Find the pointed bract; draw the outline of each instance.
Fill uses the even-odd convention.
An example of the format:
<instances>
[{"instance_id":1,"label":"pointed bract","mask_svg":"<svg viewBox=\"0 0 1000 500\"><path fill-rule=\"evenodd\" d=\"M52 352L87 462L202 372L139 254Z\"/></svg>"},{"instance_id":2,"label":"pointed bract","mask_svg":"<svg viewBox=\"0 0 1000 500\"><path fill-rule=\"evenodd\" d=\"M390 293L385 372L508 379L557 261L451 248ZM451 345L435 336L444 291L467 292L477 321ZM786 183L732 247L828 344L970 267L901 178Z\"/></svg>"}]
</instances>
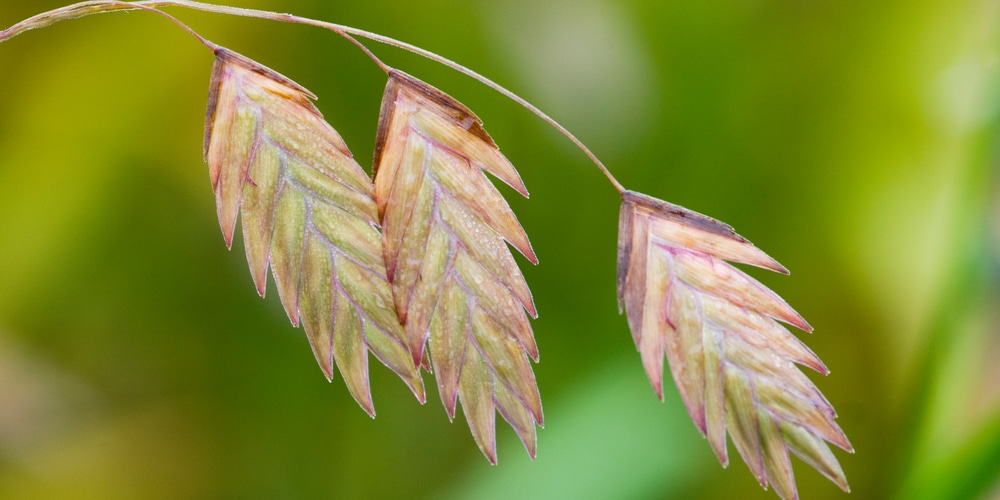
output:
<instances>
[{"instance_id":1,"label":"pointed bract","mask_svg":"<svg viewBox=\"0 0 1000 500\"><path fill-rule=\"evenodd\" d=\"M293 325L303 324L317 360L328 379L336 363L352 395L369 414L375 416L368 383L368 350L400 376L423 402L424 390L418 369L409 354L408 338L393 308L392 291L386 276L372 183L340 138L311 102L314 95L289 79L239 54L219 47L212 75L204 146L226 246L231 245L238 213L242 215L247 257L258 292L264 296L268 266L272 270L281 301Z\"/></svg>"},{"instance_id":2,"label":"pointed bract","mask_svg":"<svg viewBox=\"0 0 1000 500\"><path fill-rule=\"evenodd\" d=\"M825 374L829 371L816 355L777 321L781 321L809 331L812 327L780 297L726 261L738 262L786 273L786 269L723 223L680 207L642 194L625 191L621 208L618 256L618 297L653 388L662 399L662 372L664 355L688 412L724 466L729 464L726 443L727 431L740 455L762 487L771 484L778 495L785 499L798 497L788 454L790 450L847 491L847 479L825 441L850 451L851 445L835 421L836 413L812 382L795 366L796 362Z\"/></svg>"},{"instance_id":3,"label":"pointed bract","mask_svg":"<svg viewBox=\"0 0 1000 500\"><path fill-rule=\"evenodd\" d=\"M504 198L483 173L487 171L527 197L527 192L512 164L502 155L473 112L442 92L406 74L393 70L384 94L375 153L375 197L383 230L385 262L398 314L406 326L413 362L420 364L429 353L442 401L450 418L455 417L456 403L460 401L476 442L492 464L496 462L494 423L496 410L512 425L533 458L535 453L535 424L542 424L542 408L529 357L537 360L538 353L527 315L536 315L531 293L505 241L533 262L537 261L525 233Z\"/></svg>"}]
</instances>

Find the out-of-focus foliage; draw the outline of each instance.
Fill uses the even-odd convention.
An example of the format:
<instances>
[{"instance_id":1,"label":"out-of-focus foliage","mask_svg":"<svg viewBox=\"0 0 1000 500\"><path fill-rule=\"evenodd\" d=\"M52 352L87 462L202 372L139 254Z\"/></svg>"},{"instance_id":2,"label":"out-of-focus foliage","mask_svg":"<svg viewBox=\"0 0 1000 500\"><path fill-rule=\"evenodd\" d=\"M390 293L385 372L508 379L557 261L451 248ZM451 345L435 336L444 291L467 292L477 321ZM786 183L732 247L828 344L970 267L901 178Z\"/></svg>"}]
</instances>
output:
<instances>
[{"instance_id":1,"label":"out-of-focus foliage","mask_svg":"<svg viewBox=\"0 0 1000 500\"><path fill-rule=\"evenodd\" d=\"M379 45L379 56L474 108L533 191L528 201L501 187L531 238L541 265L523 268L541 316L533 323L541 358L535 374L546 405L546 428L538 432L538 459L529 464L512 429L499 428L500 466L491 468L468 438L462 418L450 425L434 407L421 407L387 368L371 367L379 419L369 420L342 384L327 384L316 371L303 332L289 327L277 297L258 300L243 254L220 245L212 194L200 150L212 54L174 26L146 12L108 14L59 24L0 44L0 416L0 498L395 497L594 497L771 498L743 468L720 469L670 386L663 405L655 400L615 301L615 246L619 198L583 156L530 114L452 71ZM1000 4L997 0L700 2L591 0L542 2L245 0L240 5L286 11L372 29L448 55L517 90L590 142L625 185L723 220L793 271L789 278L748 271L788 300L816 329L805 340L833 373L812 379L836 407L857 454L836 452L854 491L849 496L793 458L802 498L976 498L1000 489L1000 285L1000 183L997 179L1000 121ZM207 37L288 75L320 96L318 107L368 168L385 75L352 46L321 30L174 10ZM0 26L63 3L49 0L0 4Z\"/></svg>"}]
</instances>

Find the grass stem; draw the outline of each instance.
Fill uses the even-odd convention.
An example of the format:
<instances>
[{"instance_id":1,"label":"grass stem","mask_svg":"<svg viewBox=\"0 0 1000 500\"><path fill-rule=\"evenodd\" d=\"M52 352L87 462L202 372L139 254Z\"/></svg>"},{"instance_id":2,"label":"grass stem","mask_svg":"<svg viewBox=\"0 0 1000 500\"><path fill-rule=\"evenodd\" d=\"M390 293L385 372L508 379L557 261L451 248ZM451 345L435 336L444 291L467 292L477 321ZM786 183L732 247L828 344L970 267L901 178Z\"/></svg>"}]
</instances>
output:
<instances>
[{"instance_id":1,"label":"grass stem","mask_svg":"<svg viewBox=\"0 0 1000 500\"><path fill-rule=\"evenodd\" d=\"M619 193L624 193L626 189L595 154L577 137L554 119L526 100L492 80L469 68L452 60L425 49L396 39L353 27L287 14L261 10L227 6L188 0L151 0L136 2L124 2L116 0L95 0L74 4L37 15L0 32L0 43L26 31L44 27L60 21L100 13L122 10L139 9L148 10L164 16L176 23L213 50L216 46L173 17L158 9L162 7L181 7L208 12L315 26L331 30L357 46L387 73L391 70L355 37L364 38L405 50L451 68L489 87L525 108L553 127L566 137L596 165Z\"/></svg>"}]
</instances>

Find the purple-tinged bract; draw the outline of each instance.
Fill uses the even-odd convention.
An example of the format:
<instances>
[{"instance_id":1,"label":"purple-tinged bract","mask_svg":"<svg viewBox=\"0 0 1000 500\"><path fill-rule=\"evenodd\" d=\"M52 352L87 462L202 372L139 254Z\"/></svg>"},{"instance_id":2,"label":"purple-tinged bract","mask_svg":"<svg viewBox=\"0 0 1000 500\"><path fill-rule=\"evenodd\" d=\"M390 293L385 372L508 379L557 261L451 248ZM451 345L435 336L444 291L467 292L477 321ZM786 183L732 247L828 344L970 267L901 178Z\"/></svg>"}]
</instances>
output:
<instances>
[{"instance_id":1,"label":"purple-tinged bract","mask_svg":"<svg viewBox=\"0 0 1000 500\"><path fill-rule=\"evenodd\" d=\"M384 231L385 261L398 315L406 325L414 363L424 363L428 353L448 417L453 417L459 399L479 448L492 463L496 463L495 412L499 411L518 433L532 458L535 454L535 424L542 424L541 401L528 356L537 360L537 348L526 313L536 315L530 291L505 241L533 262L537 261L526 235L504 198L483 173L488 171L527 197L527 192L518 174L482 127L482 123L469 109L440 91L402 72L391 71L383 101L375 153L375 196Z\"/></svg>"},{"instance_id":2,"label":"purple-tinged bract","mask_svg":"<svg viewBox=\"0 0 1000 500\"><path fill-rule=\"evenodd\" d=\"M825 374L829 372L816 355L777 321L812 331L804 319L776 294L726 261L739 262L787 274L787 270L723 223L680 207L639 193L625 191L621 209L618 256L618 295L649 378L657 394L662 398L663 358L667 359L672 374L688 412L724 466L728 464L726 441L727 430L738 452L762 486L772 485L781 498L798 498L788 454L790 450L847 491L848 487L843 471L825 441L852 451L849 441L834 421L835 411L811 381L794 364L802 364Z\"/></svg>"},{"instance_id":3,"label":"purple-tinged bract","mask_svg":"<svg viewBox=\"0 0 1000 500\"><path fill-rule=\"evenodd\" d=\"M247 257L258 292L264 296L267 270L270 266L283 306L293 324L303 324L316 357L326 377L331 378L336 364L356 401L374 417L368 377L368 354L369 350L407 383L422 403L425 397L418 367L413 363L407 337L393 307L392 291L386 275L372 181L354 160L341 136L326 122L311 101L315 96L291 80L237 53L221 48L217 50L210 90L205 139L205 152L217 201L218 215L227 246L232 243L237 215L241 214Z\"/></svg>"}]
</instances>

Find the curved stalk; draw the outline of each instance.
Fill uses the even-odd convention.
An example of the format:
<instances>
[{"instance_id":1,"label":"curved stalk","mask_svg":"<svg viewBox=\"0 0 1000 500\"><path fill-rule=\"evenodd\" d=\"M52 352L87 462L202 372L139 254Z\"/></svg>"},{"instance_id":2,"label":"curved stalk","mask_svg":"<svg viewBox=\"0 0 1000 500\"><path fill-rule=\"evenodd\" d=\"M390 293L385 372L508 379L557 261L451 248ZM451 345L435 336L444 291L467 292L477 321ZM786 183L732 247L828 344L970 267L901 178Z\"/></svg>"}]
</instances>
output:
<instances>
[{"instance_id":1,"label":"curved stalk","mask_svg":"<svg viewBox=\"0 0 1000 500\"><path fill-rule=\"evenodd\" d=\"M136 8L157 14L169 20L184 30L197 39L204 45L213 51L217 50L219 46L203 37L190 27L173 16L161 10L149 6L136 4L134 3L117 1L113 3Z\"/></svg>"},{"instance_id":2,"label":"curved stalk","mask_svg":"<svg viewBox=\"0 0 1000 500\"><path fill-rule=\"evenodd\" d=\"M315 26L331 30L359 47L384 71L388 72L390 68L354 37L364 38L408 51L451 68L489 87L525 108L559 131L584 153L601 171L619 193L624 193L626 189L595 154L578 138L554 119L526 100L492 80L452 60L422 48L396 39L353 27L282 13L204 3L190 0L150 0L131 3L114 0L95 0L75 4L34 16L0 32L0 43L29 30L45 27L60 21L94 14L121 10L142 9L158 12L172 19L207 44L211 44L175 19L156 9L160 7L183 7L208 12Z\"/></svg>"}]
</instances>

